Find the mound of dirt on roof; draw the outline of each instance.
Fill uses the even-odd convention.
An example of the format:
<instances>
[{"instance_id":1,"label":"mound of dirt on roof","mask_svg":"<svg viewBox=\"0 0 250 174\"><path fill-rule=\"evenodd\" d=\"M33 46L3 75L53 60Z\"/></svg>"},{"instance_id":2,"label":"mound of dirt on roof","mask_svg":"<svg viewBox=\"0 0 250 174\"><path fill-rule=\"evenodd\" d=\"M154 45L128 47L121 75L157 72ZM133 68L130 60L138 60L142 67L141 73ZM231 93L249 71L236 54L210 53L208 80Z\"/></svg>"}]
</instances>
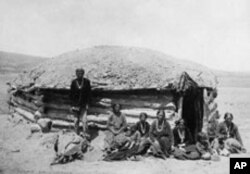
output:
<instances>
[{"instance_id":1,"label":"mound of dirt on roof","mask_svg":"<svg viewBox=\"0 0 250 174\"><path fill-rule=\"evenodd\" d=\"M34 82L37 86L47 88L69 88L70 82L74 77L76 68L82 67L86 70L86 75L92 82L96 88L113 89L127 89L150 88L165 88L171 84L178 83L180 75L185 71L202 87L216 87L216 79L213 73L207 68L203 66L183 60L177 59L159 52L147 49L130 47L108 46L100 46L66 53L49 60L27 73L22 74L13 82L17 85L24 86Z\"/></svg>"}]
</instances>

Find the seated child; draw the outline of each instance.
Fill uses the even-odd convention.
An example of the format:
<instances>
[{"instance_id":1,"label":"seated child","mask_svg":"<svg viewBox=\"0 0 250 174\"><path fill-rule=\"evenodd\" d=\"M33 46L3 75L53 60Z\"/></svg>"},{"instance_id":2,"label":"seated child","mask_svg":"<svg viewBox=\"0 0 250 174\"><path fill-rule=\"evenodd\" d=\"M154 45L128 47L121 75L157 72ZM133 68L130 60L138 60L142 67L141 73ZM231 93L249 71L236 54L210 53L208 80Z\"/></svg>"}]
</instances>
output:
<instances>
[{"instance_id":1,"label":"seated child","mask_svg":"<svg viewBox=\"0 0 250 174\"><path fill-rule=\"evenodd\" d=\"M206 134L202 132L198 133L196 146L198 153L199 151L200 157L200 158L206 160L210 160L211 158L211 156L213 152L210 146L210 144L208 140L208 138Z\"/></svg>"}]
</instances>

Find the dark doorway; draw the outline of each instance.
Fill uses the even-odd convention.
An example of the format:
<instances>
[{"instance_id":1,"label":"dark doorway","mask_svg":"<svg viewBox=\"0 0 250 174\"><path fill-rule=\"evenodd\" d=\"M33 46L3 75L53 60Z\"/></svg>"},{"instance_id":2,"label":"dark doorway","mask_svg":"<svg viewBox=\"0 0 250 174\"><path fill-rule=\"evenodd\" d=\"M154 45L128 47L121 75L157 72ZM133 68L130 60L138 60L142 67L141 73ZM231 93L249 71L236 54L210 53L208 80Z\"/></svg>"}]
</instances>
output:
<instances>
[{"instance_id":1,"label":"dark doorway","mask_svg":"<svg viewBox=\"0 0 250 174\"><path fill-rule=\"evenodd\" d=\"M185 92L183 103L183 111L182 116L185 121L186 125L190 130L194 140L196 143L197 134L202 130L203 122L203 94L201 89L197 88L193 88L188 90Z\"/></svg>"}]
</instances>

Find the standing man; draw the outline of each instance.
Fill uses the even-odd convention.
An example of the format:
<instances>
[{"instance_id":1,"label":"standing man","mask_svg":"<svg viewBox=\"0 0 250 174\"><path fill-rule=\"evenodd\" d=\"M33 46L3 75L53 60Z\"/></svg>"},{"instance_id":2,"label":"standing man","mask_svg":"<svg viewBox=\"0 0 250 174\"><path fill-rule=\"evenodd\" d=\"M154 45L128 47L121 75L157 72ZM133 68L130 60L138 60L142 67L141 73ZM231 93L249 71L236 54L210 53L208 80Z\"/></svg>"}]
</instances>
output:
<instances>
[{"instance_id":1,"label":"standing man","mask_svg":"<svg viewBox=\"0 0 250 174\"><path fill-rule=\"evenodd\" d=\"M76 117L75 128L76 133L79 135L80 131L79 128L80 120L82 121L83 127L83 132L86 133L87 127L87 112L91 97L91 89L90 80L86 78L84 78L84 73L85 73L84 69L80 68L78 69L76 69L76 76L77 78L72 81L71 86L70 92L70 96L72 103L72 108L71 108L74 113Z\"/></svg>"}]
</instances>

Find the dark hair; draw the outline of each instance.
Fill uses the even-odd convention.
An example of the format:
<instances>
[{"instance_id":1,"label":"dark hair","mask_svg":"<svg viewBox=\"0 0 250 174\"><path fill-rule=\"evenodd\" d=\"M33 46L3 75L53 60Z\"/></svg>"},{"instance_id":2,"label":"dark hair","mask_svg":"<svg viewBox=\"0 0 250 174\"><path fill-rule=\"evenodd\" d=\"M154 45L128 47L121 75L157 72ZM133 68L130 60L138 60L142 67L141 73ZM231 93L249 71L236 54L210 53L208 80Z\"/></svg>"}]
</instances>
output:
<instances>
[{"instance_id":1,"label":"dark hair","mask_svg":"<svg viewBox=\"0 0 250 174\"><path fill-rule=\"evenodd\" d=\"M85 73L85 70L82 68L77 68L76 71L76 73L79 72Z\"/></svg>"},{"instance_id":2,"label":"dark hair","mask_svg":"<svg viewBox=\"0 0 250 174\"><path fill-rule=\"evenodd\" d=\"M136 125L132 125L131 127L130 125L130 130L132 134L135 133L137 128L136 129Z\"/></svg>"},{"instance_id":3,"label":"dark hair","mask_svg":"<svg viewBox=\"0 0 250 174\"><path fill-rule=\"evenodd\" d=\"M165 110L164 109L160 109L157 111L157 115L158 115L162 112L164 116L165 119Z\"/></svg>"},{"instance_id":4,"label":"dark hair","mask_svg":"<svg viewBox=\"0 0 250 174\"><path fill-rule=\"evenodd\" d=\"M203 132L199 132L197 135L197 141L202 142L200 141L207 140L208 140L207 134Z\"/></svg>"},{"instance_id":5,"label":"dark hair","mask_svg":"<svg viewBox=\"0 0 250 174\"><path fill-rule=\"evenodd\" d=\"M112 110L115 111L115 107L118 106L119 106L120 111L122 108L121 104L117 103L113 103L115 104L112 104Z\"/></svg>"},{"instance_id":6,"label":"dark hair","mask_svg":"<svg viewBox=\"0 0 250 174\"><path fill-rule=\"evenodd\" d=\"M226 119L230 116L233 120L233 114L228 112L226 114L225 112L224 119Z\"/></svg>"},{"instance_id":7,"label":"dark hair","mask_svg":"<svg viewBox=\"0 0 250 174\"><path fill-rule=\"evenodd\" d=\"M218 95L217 89L214 89L212 92L213 98L216 98Z\"/></svg>"},{"instance_id":8,"label":"dark hair","mask_svg":"<svg viewBox=\"0 0 250 174\"><path fill-rule=\"evenodd\" d=\"M182 118L179 119L175 121L176 126L178 126L180 123L182 119L184 122L184 126L185 124L185 120Z\"/></svg>"},{"instance_id":9,"label":"dark hair","mask_svg":"<svg viewBox=\"0 0 250 174\"><path fill-rule=\"evenodd\" d=\"M139 118L142 118L140 117L145 116L145 118L148 118L148 116L145 112L141 112L143 113L140 113Z\"/></svg>"}]
</instances>

